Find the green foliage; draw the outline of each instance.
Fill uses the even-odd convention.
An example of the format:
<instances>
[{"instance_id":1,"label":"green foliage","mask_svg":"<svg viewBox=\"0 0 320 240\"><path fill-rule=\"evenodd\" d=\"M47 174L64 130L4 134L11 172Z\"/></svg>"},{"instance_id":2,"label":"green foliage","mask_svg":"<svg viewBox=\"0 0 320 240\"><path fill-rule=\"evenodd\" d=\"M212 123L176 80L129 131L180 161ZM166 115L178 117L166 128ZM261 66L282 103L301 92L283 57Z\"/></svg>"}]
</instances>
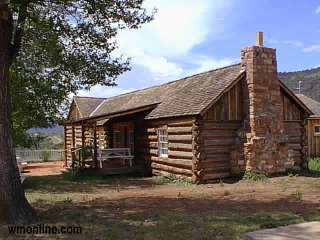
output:
<instances>
[{"instance_id":1,"label":"green foliage","mask_svg":"<svg viewBox=\"0 0 320 240\"><path fill-rule=\"evenodd\" d=\"M41 159L44 161L42 162L46 162L49 161L50 153L49 151L43 151L42 154Z\"/></svg>"},{"instance_id":2,"label":"green foliage","mask_svg":"<svg viewBox=\"0 0 320 240\"><path fill-rule=\"evenodd\" d=\"M319 172L320 174L320 158L313 158L309 160L308 165L309 170L313 172Z\"/></svg>"},{"instance_id":3,"label":"green foliage","mask_svg":"<svg viewBox=\"0 0 320 240\"><path fill-rule=\"evenodd\" d=\"M10 0L9 6L14 16L19 16L14 22L12 36L13 38L10 74L12 98L12 116L15 133L15 140L21 145L25 145L26 130L35 127L50 127L54 124L59 123L64 117L70 102L69 95L83 89L89 89L92 85L116 86L115 78L129 70L129 59L114 53L117 47L116 38L119 30L139 28L143 24L152 20L154 13L147 13L142 6L143 0L119 0L97 1L64 0L58 1L45 0L39 1Z\"/></svg>"},{"instance_id":4,"label":"green foliage","mask_svg":"<svg viewBox=\"0 0 320 240\"><path fill-rule=\"evenodd\" d=\"M246 171L243 176L244 181L245 180L256 181L263 181L267 180L268 176L267 173L254 171Z\"/></svg>"},{"instance_id":5,"label":"green foliage","mask_svg":"<svg viewBox=\"0 0 320 240\"><path fill-rule=\"evenodd\" d=\"M176 175L172 174L167 174L169 175L161 176L156 176L152 178L152 179L155 184L162 185L168 185L172 184L182 186L188 186L192 185L192 181L190 179L182 178L178 178Z\"/></svg>"}]
</instances>

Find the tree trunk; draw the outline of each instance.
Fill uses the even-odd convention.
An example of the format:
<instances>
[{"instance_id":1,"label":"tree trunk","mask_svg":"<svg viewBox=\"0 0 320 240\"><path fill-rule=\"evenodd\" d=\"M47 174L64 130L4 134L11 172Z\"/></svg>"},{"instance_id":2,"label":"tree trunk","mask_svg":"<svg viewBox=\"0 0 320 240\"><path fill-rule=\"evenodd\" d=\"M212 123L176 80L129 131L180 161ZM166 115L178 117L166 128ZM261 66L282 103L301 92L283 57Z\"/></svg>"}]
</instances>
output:
<instances>
[{"instance_id":1,"label":"tree trunk","mask_svg":"<svg viewBox=\"0 0 320 240\"><path fill-rule=\"evenodd\" d=\"M6 4L0 4L0 223L28 223L36 219L35 212L29 204L25 196L25 194L20 181L20 176L17 165L12 135L11 122L11 99L9 89L10 49L13 26L12 17L11 13Z\"/></svg>"}]
</instances>

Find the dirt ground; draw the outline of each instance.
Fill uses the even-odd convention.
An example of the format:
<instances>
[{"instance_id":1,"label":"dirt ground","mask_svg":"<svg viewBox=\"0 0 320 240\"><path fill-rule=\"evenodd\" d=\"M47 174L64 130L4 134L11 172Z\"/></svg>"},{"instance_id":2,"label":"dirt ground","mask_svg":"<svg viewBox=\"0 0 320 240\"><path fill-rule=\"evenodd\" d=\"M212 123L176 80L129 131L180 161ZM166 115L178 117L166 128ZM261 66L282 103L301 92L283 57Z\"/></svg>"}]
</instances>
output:
<instances>
[{"instance_id":1,"label":"dirt ground","mask_svg":"<svg viewBox=\"0 0 320 240\"><path fill-rule=\"evenodd\" d=\"M204 239L212 239L233 240L246 239L244 233L256 230L310 221L320 221L320 175L292 175L269 178L262 181L253 181L234 179L223 180L214 184L197 185L169 183L164 184L151 177L132 177L124 176L75 178L67 174L63 174L63 162L48 162L44 163L29 164L26 171L27 178L24 183L26 194L29 201L39 214L41 223L76 225L82 226L84 234L77 236L60 235L60 238L51 237L45 239L145 239L155 240Z\"/></svg>"},{"instance_id":2,"label":"dirt ground","mask_svg":"<svg viewBox=\"0 0 320 240\"><path fill-rule=\"evenodd\" d=\"M45 176L60 175L64 170L64 161L54 161L52 162L47 162L33 163L29 163L25 168L23 172L26 176Z\"/></svg>"},{"instance_id":3,"label":"dirt ground","mask_svg":"<svg viewBox=\"0 0 320 240\"><path fill-rule=\"evenodd\" d=\"M95 198L104 197L107 195L109 200L131 199L126 205L125 212L130 211L138 212L142 210L159 211L173 209L194 212L194 211L219 210L224 209L240 211L249 211L253 212L261 210L266 211L285 211L290 210L296 213L320 211L320 178L315 178L304 176L282 176L284 177L271 178L265 181L237 181L229 180L214 184L194 185L190 186L168 185L158 185L153 182L152 178L112 178L111 182L106 186L102 185L94 186L83 185L83 191L94 192ZM29 164L25 174L28 176L59 176L64 170L64 162L53 162ZM171 201L173 200L179 199L181 201Z\"/></svg>"}]
</instances>

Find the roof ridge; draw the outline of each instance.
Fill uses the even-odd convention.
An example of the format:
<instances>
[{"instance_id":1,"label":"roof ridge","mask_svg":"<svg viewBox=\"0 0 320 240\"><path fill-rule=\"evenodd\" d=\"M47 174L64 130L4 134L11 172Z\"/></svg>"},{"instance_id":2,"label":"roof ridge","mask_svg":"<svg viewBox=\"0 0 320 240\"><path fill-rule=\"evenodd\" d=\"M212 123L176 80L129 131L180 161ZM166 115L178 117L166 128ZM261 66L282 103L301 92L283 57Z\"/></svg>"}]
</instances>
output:
<instances>
[{"instance_id":1,"label":"roof ridge","mask_svg":"<svg viewBox=\"0 0 320 240\"><path fill-rule=\"evenodd\" d=\"M180 79L175 80L168 82L157 85L152 86L141 89L137 89L137 90L121 94L107 98L104 99L107 100L111 100L115 98L127 95L138 92L143 91L150 89L156 88L162 86L167 85L180 81L185 80L189 78L192 78L199 75L206 74L211 72L215 72L216 71L221 70L232 67L239 65L241 64L239 63L235 63L237 64L234 64L218 68L214 69L199 73L191 75L191 76L184 77Z\"/></svg>"},{"instance_id":2,"label":"roof ridge","mask_svg":"<svg viewBox=\"0 0 320 240\"><path fill-rule=\"evenodd\" d=\"M104 100L108 98L97 97L93 97L87 96L89 97L83 96L74 96L74 98L85 98L98 99Z\"/></svg>"}]
</instances>

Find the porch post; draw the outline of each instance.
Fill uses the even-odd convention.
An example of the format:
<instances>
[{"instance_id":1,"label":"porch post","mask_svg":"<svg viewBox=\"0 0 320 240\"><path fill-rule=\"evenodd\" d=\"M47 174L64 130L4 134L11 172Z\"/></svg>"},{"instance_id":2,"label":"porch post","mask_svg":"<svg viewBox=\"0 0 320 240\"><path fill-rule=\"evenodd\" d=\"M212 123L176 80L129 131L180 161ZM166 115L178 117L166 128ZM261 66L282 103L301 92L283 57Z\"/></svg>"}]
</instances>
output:
<instances>
[{"instance_id":1,"label":"porch post","mask_svg":"<svg viewBox=\"0 0 320 240\"><path fill-rule=\"evenodd\" d=\"M93 138L94 142L93 140L94 150L94 157L93 155L94 167L97 168L98 168L97 153L97 135L96 130L97 132L96 123L95 121L94 126L94 133L93 137L95 138Z\"/></svg>"}]
</instances>

